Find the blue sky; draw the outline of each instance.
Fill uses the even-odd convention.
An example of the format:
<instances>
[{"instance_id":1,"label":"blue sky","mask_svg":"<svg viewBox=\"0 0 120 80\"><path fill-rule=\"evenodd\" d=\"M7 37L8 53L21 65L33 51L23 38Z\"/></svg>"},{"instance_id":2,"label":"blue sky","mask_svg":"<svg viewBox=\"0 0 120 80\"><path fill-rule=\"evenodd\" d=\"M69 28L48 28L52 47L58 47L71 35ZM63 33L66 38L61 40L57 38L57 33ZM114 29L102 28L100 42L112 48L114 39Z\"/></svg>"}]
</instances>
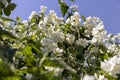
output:
<instances>
[{"instance_id":1,"label":"blue sky","mask_svg":"<svg viewBox=\"0 0 120 80\"><path fill-rule=\"evenodd\" d=\"M105 28L108 32L109 33L119 33L120 31L120 0L76 0L76 2L74 3L70 3L69 0L65 0L69 5L74 4L76 4L78 7L78 11L79 9L80 14L82 14L87 17L90 16L95 16L100 17L103 22L104 22ZM36 11L39 12L41 4L42 5L48 6L47 7L47 13L50 10L55 10L58 16L62 16L61 15L57 2L57 0L28 0L30 1L26 0L13 0L17 5L16 9L13 11L10 17L14 19L18 16L22 18L24 20L26 20L32 11Z\"/></svg>"}]
</instances>

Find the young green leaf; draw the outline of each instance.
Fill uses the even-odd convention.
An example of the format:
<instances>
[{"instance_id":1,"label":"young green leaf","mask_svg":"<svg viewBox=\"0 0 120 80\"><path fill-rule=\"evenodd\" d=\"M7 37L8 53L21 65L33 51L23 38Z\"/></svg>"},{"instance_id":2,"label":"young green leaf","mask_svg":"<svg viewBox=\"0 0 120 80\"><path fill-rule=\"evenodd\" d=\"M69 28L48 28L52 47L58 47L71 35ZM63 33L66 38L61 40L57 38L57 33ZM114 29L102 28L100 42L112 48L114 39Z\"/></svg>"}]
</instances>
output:
<instances>
[{"instance_id":1,"label":"young green leaf","mask_svg":"<svg viewBox=\"0 0 120 80\"><path fill-rule=\"evenodd\" d=\"M16 17L17 22L18 21L21 21L21 18L20 17Z\"/></svg>"},{"instance_id":2,"label":"young green leaf","mask_svg":"<svg viewBox=\"0 0 120 80\"><path fill-rule=\"evenodd\" d=\"M0 16L0 18L4 21L17 22L15 20L11 19L8 17Z\"/></svg>"}]
</instances>

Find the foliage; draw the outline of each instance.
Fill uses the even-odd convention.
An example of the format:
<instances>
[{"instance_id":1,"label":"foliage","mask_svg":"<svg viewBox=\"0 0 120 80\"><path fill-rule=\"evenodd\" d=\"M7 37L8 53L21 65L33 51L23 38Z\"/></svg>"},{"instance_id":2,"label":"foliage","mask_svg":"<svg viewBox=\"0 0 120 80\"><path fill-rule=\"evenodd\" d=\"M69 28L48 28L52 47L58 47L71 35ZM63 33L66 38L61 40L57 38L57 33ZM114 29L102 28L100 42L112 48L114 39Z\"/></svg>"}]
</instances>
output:
<instances>
[{"instance_id":1,"label":"foliage","mask_svg":"<svg viewBox=\"0 0 120 80\"><path fill-rule=\"evenodd\" d=\"M12 13L10 12L15 9L16 5L15 3L11 3L11 0L0 0L0 16L4 14L3 13L7 16L8 16Z\"/></svg>"},{"instance_id":2,"label":"foliage","mask_svg":"<svg viewBox=\"0 0 120 80\"><path fill-rule=\"evenodd\" d=\"M27 21L22 21L18 16L16 21L8 18L6 17L0 16L0 80L55 80L119 80L120 64L120 35L119 33L115 35L111 34L107 34L106 30L104 28L103 22L97 17L83 17L85 16L79 14L76 10L77 6L73 5L69 8L69 7L65 2L61 2L61 0L58 0L61 10L63 17L68 13L66 20L63 18L58 17L54 11L52 10L46 15L43 13L45 12L47 7L43 6L41 6L40 14L34 11L33 11L29 17ZM16 6L11 6L9 9L13 10ZM11 0L7 0L10 4ZM72 9L70 13L68 9ZM69 0L73 2L75 1L73 0ZM3 7L2 10L4 9ZM8 13L10 12L5 12Z\"/></svg>"}]
</instances>

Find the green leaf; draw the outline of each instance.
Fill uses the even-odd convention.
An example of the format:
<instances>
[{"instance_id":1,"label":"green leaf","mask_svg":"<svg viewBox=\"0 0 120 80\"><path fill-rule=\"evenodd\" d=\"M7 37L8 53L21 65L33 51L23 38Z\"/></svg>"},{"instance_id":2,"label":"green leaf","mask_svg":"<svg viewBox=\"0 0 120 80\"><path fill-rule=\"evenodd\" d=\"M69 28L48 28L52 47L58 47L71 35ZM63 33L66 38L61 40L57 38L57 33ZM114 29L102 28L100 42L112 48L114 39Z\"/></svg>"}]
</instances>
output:
<instances>
[{"instance_id":1,"label":"green leaf","mask_svg":"<svg viewBox=\"0 0 120 80\"><path fill-rule=\"evenodd\" d=\"M28 40L28 44L32 47L33 52L34 52L38 55L42 57L43 55L43 54L40 49L41 45L40 46L39 42L36 41L36 42L32 40Z\"/></svg>"},{"instance_id":2,"label":"green leaf","mask_svg":"<svg viewBox=\"0 0 120 80\"><path fill-rule=\"evenodd\" d=\"M0 45L0 57L4 59L9 62L13 62L13 56L15 55L16 51L16 49L13 49L7 45L8 46L2 45ZM6 40L2 41L5 42L5 41Z\"/></svg>"},{"instance_id":3,"label":"green leaf","mask_svg":"<svg viewBox=\"0 0 120 80\"><path fill-rule=\"evenodd\" d=\"M16 17L17 22L18 21L21 21L21 18L20 17Z\"/></svg>"},{"instance_id":4,"label":"green leaf","mask_svg":"<svg viewBox=\"0 0 120 80\"><path fill-rule=\"evenodd\" d=\"M86 17L82 15L81 16L84 22L85 20L86 22Z\"/></svg>"},{"instance_id":5,"label":"green leaf","mask_svg":"<svg viewBox=\"0 0 120 80\"><path fill-rule=\"evenodd\" d=\"M17 22L15 20L11 19L8 17L0 16L0 18L4 21Z\"/></svg>"},{"instance_id":6,"label":"green leaf","mask_svg":"<svg viewBox=\"0 0 120 80\"><path fill-rule=\"evenodd\" d=\"M67 19L73 15L73 14L68 12L68 16L65 18Z\"/></svg>"},{"instance_id":7,"label":"green leaf","mask_svg":"<svg viewBox=\"0 0 120 80\"><path fill-rule=\"evenodd\" d=\"M107 49L104 45L100 44L98 46L99 50L100 48L103 52L107 53Z\"/></svg>"},{"instance_id":8,"label":"green leaf","mask_svg":"<svg viewBox=\"0 0 120 80\"><path fill-rule=\"evenodd\" d=\"M16 5L15 3L9 3L8 6L4 9L4 13L7 17L8 16L12 13L10 12L15 9Z\"/></svg>"},{"instance_id":9,"label":"green leaf","mask_svg":"<svg viewBox=\"0 0 120 80\"><path fill-rule=\"evenodd\" d=\"M0 0L0 3L2 3L5 8L6 2L6 0ZM2 5L0 5L0 6L1 6Z\"/></svg>"},{"instance_id":10,"label":"green leaf","mask_svg":"<svg viewBox=\"0 0 120 80\"><path fill-rule=\"evenodd\" d=\"M8 3L12 2L10 1L12 0L7 0Z\"/></svg>"},{"instance_id":11,"label":"green leaf","mask_svg":"<svg viewBox=\"0 0 120 80\"><path fill-rule=\"evenodd\" d=\"M4 13L6 16L10 16L11 12L11 10L7 8L4 9Z\"/></svg>"},{"instance_id":12,"label":"green leaf","mask_svg":"<svg viewBox=\"0 0 120 80\"><path fill-rule=\"evenodd\" d=\"M5 8L5 4L2 2L0 2L0 8L3 9Z\"/></svg>"},{"instance_id":13,"label":"green leaf","mask_svg":"<svg viewBox=\"0 0 120 80\"><path fill-rule=\"evenodd\" d=\"M1 58L0 59L0 78L3 77L13 76L14 74L10 68L6 63L5 64Z\"/></svg>"},{"instance_id":14,"label":"green leaf","mask_svg":"<svg viewBox=\"0 0 120 80\"><path fill-rule=\"evenodd\" d=\"M59 3L62 14L63 18L67 12L69 8L69 6L64 2L60 2L62 1L58 0L58 4Z\"/></svg>"},{"instance_id":15,"label":"green leaf","mask_svg":"<svg viewBox=\"0 0 120 80\"><path fill-rule=\"evenodd\" d=\"M48 58L46 58L46 61L45 59L42 65L43 66L47 66L58 67L63 68L64 66L63 64L62 66L58 60L51 60Z\"/></svg>"},{"instance_id":16,"label":"green leaf","mask_svg":"<svg viewBox=\"0 0 120 80\"><path fill-rule=\"evenodd\" d=\"M0 15L4 14L2 12L1 6L0 8ZM0 3L0 5L1 5L1 4Z\"/></svg>"},{"instance_id":17,"label":"green leaf","mask_svg":"<svg viewBox=\"0 0 120 80\"><path fill-rule=\"evenodd\" d=\"M10 11L15 9L17 5L15 3L10 3L10 5L9 3L7 7Z\"/></svg>"},{"instance_id":18,"label":"green leaf","mask_svg":"<svg viewBox=\"0 0 120 80\"><path fill-rule=\"evenodd\" d=\"M56 76L52 75L55 73L53 72L48 72L45 74L41 74L40 79L43 80L62 80L62 77L60 76Z\"/></svg>"},{"instance_id":19,"label":"green leaf","mask_svg":"<svg viewBox=\"0 0 120 80\"><path fill-rule=\"evenodd\" d=\"M25 56L25 62L26 62L28 66L32 66L36 65L35 58L32 51L32 47L28 45L27 44L23 51L23 53Z\"/></svg>"},{"instance_id":20,"label":"green leaf","mask_svg":"<svg viewBox=\"0 0 120 80\"><path fill-rule=\"evenodd\" d=\"M15 39L19 39L11 33L5 30L2 30L2 28L0 28L0 36L5 36L9 38Z\"/></svg>"}]
</instances>

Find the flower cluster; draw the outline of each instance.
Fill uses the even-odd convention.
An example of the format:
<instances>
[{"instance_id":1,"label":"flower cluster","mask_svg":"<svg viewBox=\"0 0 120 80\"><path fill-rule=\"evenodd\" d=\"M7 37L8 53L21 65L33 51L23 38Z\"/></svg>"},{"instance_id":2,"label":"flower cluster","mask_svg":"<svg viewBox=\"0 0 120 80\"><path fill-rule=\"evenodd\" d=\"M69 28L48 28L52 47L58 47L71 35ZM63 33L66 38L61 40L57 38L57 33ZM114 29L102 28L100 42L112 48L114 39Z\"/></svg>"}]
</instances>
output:
<instances>
[{"instance_id":1,"label":"flower cluster","mask_svg":"<svg viewBox=\"0 0 120 80\"><path fill-rule=\"evenodd\" d=\"M14 67L15 71L17 71L19 75L24 77L23 73L24 74L28 74L31 76L27 78L34 79L41 79L45 80L48 77L54 80L57 78L60 80L80 80L78 79L85 80L104 80L115 79L119 77L120 71L120 34L112 35L114 34L108 34L106 30L104 29L104 25L100 18L96 17L92 17L90 16L85 18L85 20L83 19L79 13L75 10L78 7L74 5L71 7L74 11L73 15L72 15L65 20L64 18L58 17L56 13L52 10L46 15L45 14L46 8L48 7L42 6L41 5L40 9L39 13L34 11L31 14L28 19L28 20L21 22L18 21L9 31L18 38L12 43L9 43L11 47L16 49L15 55L13 58ZM5 27L7 28L2 28L6 30L10 27ZM6 26L10 26L10 23L9 25ZM22 68L27 67L24 69Z\"/></svg>"},{"instance_id":2,"label":"flower cluster","mask_svg":"<svg viewBox=\"0 0 120 80\"><path fill-rule=\"evenodd\" d=\"M120 58L116 56L113 57L108 60L103 61L105 62L101 62L101 68L112 76L115 77L117 77L117 73L118 75L120 72Z\"/></svg>"}]
</instances>

